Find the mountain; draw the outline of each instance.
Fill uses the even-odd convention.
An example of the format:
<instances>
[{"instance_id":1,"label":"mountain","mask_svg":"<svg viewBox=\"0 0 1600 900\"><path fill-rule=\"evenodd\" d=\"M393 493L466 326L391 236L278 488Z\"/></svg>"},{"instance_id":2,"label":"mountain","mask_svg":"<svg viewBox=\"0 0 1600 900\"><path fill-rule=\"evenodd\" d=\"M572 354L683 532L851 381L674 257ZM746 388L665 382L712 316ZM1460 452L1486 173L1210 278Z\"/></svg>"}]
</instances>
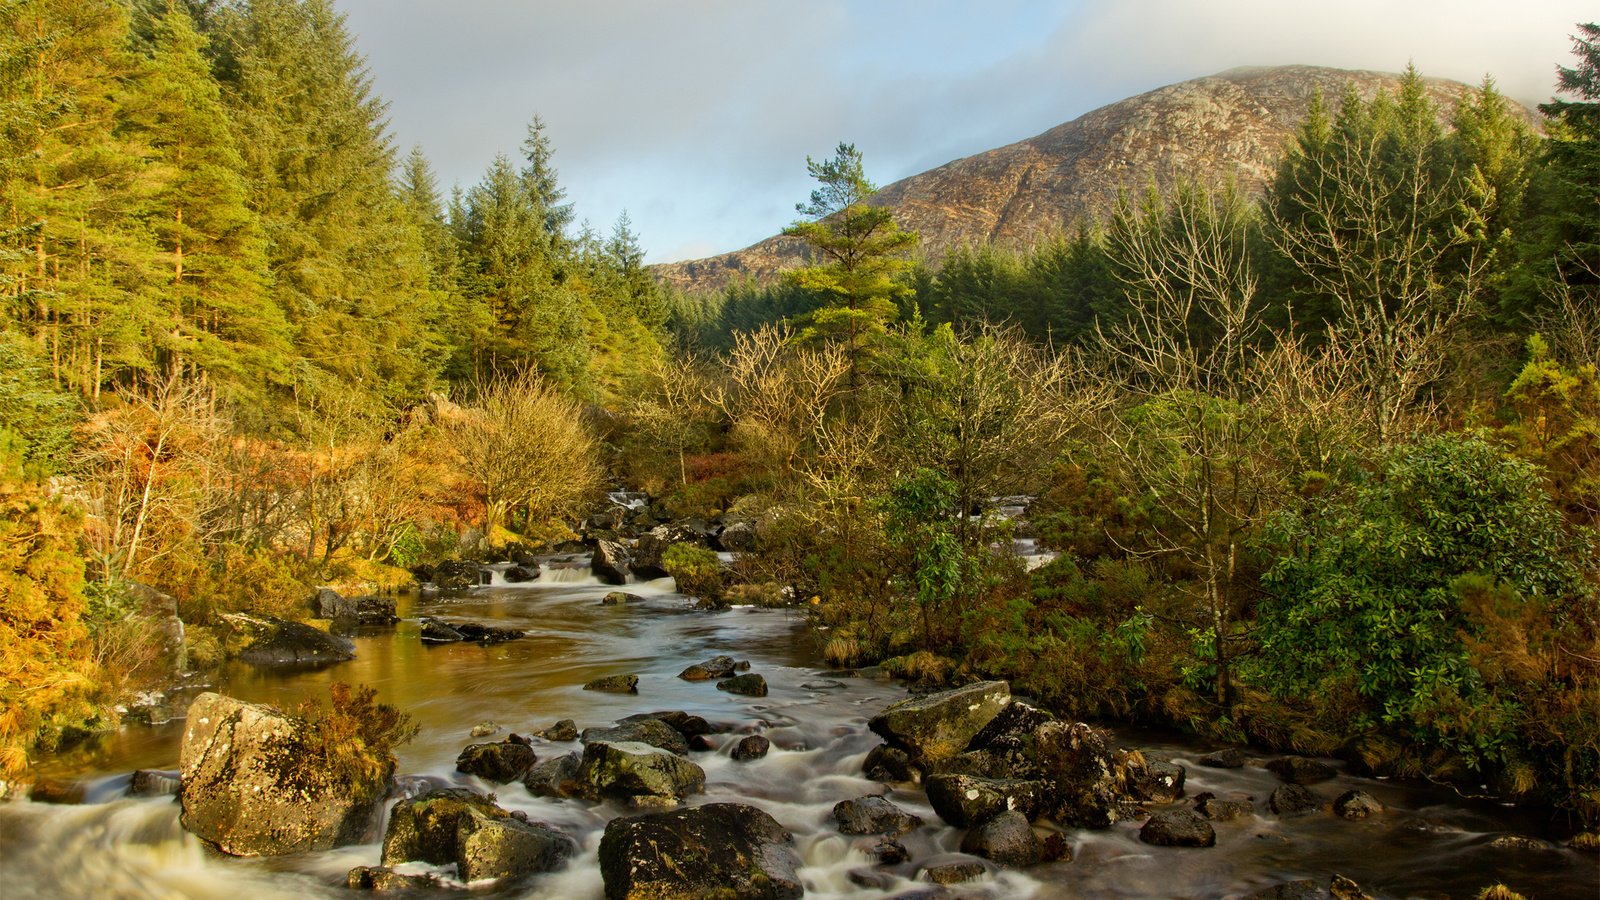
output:
<instances>
[{"instance_id":1,"label":"mountain","mask_svg":"<svg viewBox=\"0 0 1600 900\"><path fill-rule=\"evenodd\" d=\"M1106 106L1029 139L961 159L886 186L872 201L893 208L901 226L920 232L922 252L935 263L956 247L990 242L1007 246L1024 246L1109 213L1120 188L1140 190L1152 181L1164 189L1183 176L1216 186L1232 179L1250 196L1259 196L1270 182L1281 155L1319 91L1332 109L1350 84L1365 98L1398 87L1398 74L1304 66L1241 68L1164 87ZM808 259L804 244L779 235L732 253L652 267L658 280L689 292L717 290L741 276L764 282ZM1451 80L1425 79L1446 121L1472 87Z\"/></svg>"}]
</instances>

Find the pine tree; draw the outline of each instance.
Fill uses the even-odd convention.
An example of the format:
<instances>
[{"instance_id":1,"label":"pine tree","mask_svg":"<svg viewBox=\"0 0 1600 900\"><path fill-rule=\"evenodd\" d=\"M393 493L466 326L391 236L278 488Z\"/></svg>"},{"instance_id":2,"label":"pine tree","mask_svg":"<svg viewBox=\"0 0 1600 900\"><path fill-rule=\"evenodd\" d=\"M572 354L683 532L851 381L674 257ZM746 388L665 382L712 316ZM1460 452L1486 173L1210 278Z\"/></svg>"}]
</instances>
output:
<instances>
[{"instance_id":1,"label":"pine tree","mask_svg":"<svg viewBox=\"0 0 1600 900\"><path fill-rule=\"evenodd\" d=\"M917 234L900 230L890 210L868 203L877 189L865 176L861 153L852 144L840 143L833 159L819 162L807 156L807 170L821 185L812 192L809 202L795 205L804 218L784 230L783 234L804 240L811 248L814 265L790 273L789 282L824 298L824 305L810 315L802 338L844 341L851 362L853 382L859 377L862 359L869 344L898 316L895 300L910 291L897 277L909 267L907 253L917 241Z\"/></svg>"},{"instance_id":2,"label":"pine tree","mask_svg":"<svg viewBox=\"0 0 1600 900\"><path fill-rule=\"evenodd\" d=\"M564 202L567 193L559 184L557 171L553 165L554 150L545 132L546 126L541 117L535 115L527 128L527 136L522 145L523 156L527 163L521 174L527 193L542 212L544 227L553 246L559 248L566 239L566 233L575 215L573 203Z\"/></svg>"}]
</instances>

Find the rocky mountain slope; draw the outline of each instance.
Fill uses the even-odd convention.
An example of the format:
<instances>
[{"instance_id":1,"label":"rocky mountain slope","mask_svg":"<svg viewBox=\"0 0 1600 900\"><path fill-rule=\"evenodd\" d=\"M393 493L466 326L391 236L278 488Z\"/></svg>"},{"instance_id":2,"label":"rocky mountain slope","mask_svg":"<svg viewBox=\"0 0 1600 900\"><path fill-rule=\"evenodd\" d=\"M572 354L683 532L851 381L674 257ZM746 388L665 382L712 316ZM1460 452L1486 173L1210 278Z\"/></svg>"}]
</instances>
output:
<instances>
[{"instance_id":1,"label":"rocky mountain slope","mask_svg":"<svg viewBox=\"0 0 1600 900\"><path fill-rule=\"evenodd\" d=\"M1096 110L1027 140L958 160L885 187L873 201L893 208L901 225L920 232L922 251L935 263L955 247L988 243L1021 247L1110 211L1120 188L1141 189L1152 181L1164 188L1184 176L1217 186L1232 178L1248 194L1259 195L1270 181L1280 156L1319 91L1333 108L1350 83L1365 97L1397 88L1397 74L1303 66L1237 69L1164 87ZM713 257L654 267L657 279L687 291L715 290L742 276L764 282L807 260L804 244L776 235L745 249ZM1446 119L1471 88L1459 82L1428 78L1427 84Z\"/></svg>"}]
</instances>

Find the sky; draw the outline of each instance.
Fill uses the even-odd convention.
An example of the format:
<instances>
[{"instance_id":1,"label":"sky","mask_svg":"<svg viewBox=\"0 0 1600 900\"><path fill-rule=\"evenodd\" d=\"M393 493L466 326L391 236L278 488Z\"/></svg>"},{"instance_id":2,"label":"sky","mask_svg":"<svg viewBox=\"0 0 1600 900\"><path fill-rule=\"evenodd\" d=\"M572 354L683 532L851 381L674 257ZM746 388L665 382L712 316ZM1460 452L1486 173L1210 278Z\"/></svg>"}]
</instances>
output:
<instances>
[{"instance_id":1,"label":"sky","mask_svg":"<svg viewBox=\"0 0 1600 900\"><path fill-rule=\"evenodd\" d=\"M652 263L707 256L748 246L788 225L811 190L805 159L830 157L840 141L857 145L872 181L882 186L959 158L1027 138L1102 106L1161 86L1246 65L1303 64L1396 71L1412 61L1423 74L1478 83L1487 73L1511 97L1531 105L1551 97L1557 64L1571 64L1573 23L1595 20L1595 9L1567 0L1338 0L1302 4L1271 0L671 0L335 0L389 110L390 130L401 153L420 144L444 187L475 184L499 152L515 159L532 116L541 115L555 150L555 163L578 217L607 234L625 209Z\"/></svg>"}]
</instances>

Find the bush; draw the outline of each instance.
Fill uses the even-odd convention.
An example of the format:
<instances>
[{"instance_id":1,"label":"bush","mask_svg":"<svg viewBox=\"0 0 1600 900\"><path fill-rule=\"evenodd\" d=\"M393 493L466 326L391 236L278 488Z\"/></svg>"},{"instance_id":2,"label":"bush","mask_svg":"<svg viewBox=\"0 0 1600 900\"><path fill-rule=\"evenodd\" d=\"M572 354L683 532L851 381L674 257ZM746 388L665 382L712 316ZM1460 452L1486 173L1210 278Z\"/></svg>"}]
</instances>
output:
<instances>
[{"instance_id":1,"label":"bush","mask_svg":"<svg viewBox=\"0 0 1600 900\"><path fill-rule=\"evenodd\" d=\"M719 557L712 551L689 543L678 543L670 546L663 555L662 567L674 578L678 592L698 597L706 604L714 606L723 604L723 577Z\"/></svg>"},{"instance_id":2,"label":"bush","mask_svg":"<svg viewBox=\"0 0 1600 900\"><path fill-rule=\"evenodd\" d=\"M353 688L344 682L330 685L330 704L324 708L313 698L301 703L298 713L309 725L305 752L317 760L319 770L327 774L334 783L355 786L365 785L392 773L397 763L392 751L414 738L419 729L407 714L390 705L375 702L376 689L364 685Z\"/></svg>"}]
</instances>

